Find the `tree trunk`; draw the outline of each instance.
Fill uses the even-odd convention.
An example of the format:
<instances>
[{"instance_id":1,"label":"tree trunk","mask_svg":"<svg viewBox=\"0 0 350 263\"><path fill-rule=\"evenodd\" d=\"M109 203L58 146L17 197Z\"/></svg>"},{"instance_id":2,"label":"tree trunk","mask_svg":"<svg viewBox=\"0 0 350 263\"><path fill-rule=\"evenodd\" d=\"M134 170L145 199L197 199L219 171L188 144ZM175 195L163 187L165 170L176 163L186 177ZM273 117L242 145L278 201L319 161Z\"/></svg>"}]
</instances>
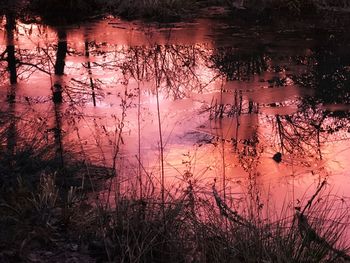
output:
<instances>
[{"instance_id":1,"label":"tree trunk","mask_svg":"<svg viewBox=\"0 0 350 263\"><path fill-rule=\"evenodd\" d=\"M7 49L6 47L7 54L7 58L8 68L10 76L10 83L13 84L17 83L17 79L16 60L15 54L14 37L15 21L15 17L13 13L9 11L6 15L6 24L7 44Z\"/></svg>"},{"instance_id":2,"label":"tree trunk","mask_svg":"<svg viewBox=\"0 0 350 263\"><path fill-rule=\"evenodd\" d=\"M64 74L65 60L67 52L67 38L65 30L58 29L58 47L56 56L55 71L55 75L59 75L60 76Z\"/></svg>"}]
</instances>

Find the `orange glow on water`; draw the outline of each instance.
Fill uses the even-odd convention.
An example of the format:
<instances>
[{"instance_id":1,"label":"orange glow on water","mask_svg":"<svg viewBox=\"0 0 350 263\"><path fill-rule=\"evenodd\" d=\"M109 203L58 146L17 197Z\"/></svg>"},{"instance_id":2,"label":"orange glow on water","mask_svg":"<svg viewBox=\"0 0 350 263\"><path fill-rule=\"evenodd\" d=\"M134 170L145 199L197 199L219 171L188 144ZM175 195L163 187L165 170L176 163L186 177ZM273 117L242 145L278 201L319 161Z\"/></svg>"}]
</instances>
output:
<instances>
[{"instance_id":1,"label":"orange glow on water","mask_svg":"<svg viewBox=\"0 0 350 263\"><path fill-rule=\"evenodd\" d=\"M350 152L349 131L345 128L330 135L324 131L318 146L314 120L306 114L311 114L300 106L304 98L315 96L314 91L300 85L290 76L307 70L307 66L290 62L285 69L271 70L277 65L285 63L277 58L270 58L248 54L242 43L252 45L251 40L245 40L235 36L228 39L216 32L217 24L202 20L189 24L176 24L173 29L135 22L128 23L115 19L107 19L74 27L61 28L17 22L15 36L16 53L21 63L18 67L18 83L14 86L8 85L7 63L0 63L2 77L0 94L2 111L8 111L7 100L10 88L16 87L15 115L19 117L18 128L44 120L47 129L42 133L46 140L53 142L54 137L51 131L58 127L62 129L64 148L78 155L83 153L88 162L110 167L117 161L118 180L129 184L138 174L138 165L142 162L143 175L148 173L156 178L160 177L160 146L157 104L157 90L164 144L166 185L171 186L191 182L203 193L210 193L214 181L228 194L244 196L254 188L262 197L262 202L275 201L278 208L302 198L324 178L339 195L349 198L350 180ZM58 45L66 40L68 48L63 76L55 76L54 68L57 63ZM318 109L330 111L350 111L347 104L320 104ZM61 84L63 104L53 103L53 85ZM311 56L313 52L303 43L296 42L300 49L287 49L293 54L299 51L302 55ZM0 30L0 53L7 48L5 30ZM271 157L277 152L283 152L282 163L275 162ZM284 45L279 49L266 52L279 57L281 52L286 52ZM221 41L230 43L229 49L233 54L226 54L225 46L220 46ZM57 39L60 30L66 33L66 39ZM295 146L296 152L287 152L290 145ZM242 55L239 48L231 49L231 45L242 47ZM330 116L330 122L337 118ZM307 135L298 137L303 132Z\"/></svg>"}]
</instances>

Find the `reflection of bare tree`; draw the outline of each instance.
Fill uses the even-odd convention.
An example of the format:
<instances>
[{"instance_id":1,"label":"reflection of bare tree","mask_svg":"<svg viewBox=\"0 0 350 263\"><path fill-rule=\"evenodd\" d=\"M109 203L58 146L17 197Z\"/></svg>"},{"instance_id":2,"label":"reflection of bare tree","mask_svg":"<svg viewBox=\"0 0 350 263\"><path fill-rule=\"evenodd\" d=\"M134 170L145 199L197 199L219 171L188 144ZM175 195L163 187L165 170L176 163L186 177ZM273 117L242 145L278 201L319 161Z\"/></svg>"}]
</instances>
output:
<instances>
[{"instance_id":1,"label":"reflection of bare tree","mask_svg":"<svg viewBox=\"0 0 350 263\"><path fill-rule=\"evenodd\" d=\"M330 39L325 45L325 46L316 51L315 58L316 62L313 71L313 84L316 90L316 96L322 103L350 103L350 76L349 61L350 57L347 51L337 50L337 44L335 43L336 39Z\"/></svg>"},{"instance_id":2,"label":"reflection of bare tree","mask_svg":"<svg viewBox=\"0 0 350 263\"><path fill-rule=\"evenodd\" d=\"M55 141L56 147L56 152L57 156L56 157L59 161L60 168L64 168L64 158L62 136L62 115L61 117L62 112L61 107L62 99L62 90L63 92L62 83L62 75L64 75L65 61L66 56L67 52L67 44L66 33L64 29L58 29L58 42L57 49L55 67L54 65L55 79L54 86L52 87L53 97L52 97L54 104L55 126L52 130L54 134Z\"/></svg>"},{"instance_id":3,"label":"reflection of bare tree","mask_svg":"<svg viewBox=\"0 0 350 263\"><path fill-rule=\"evenodd\" d=\"M304 115L296 114L292 116L281 116L277 115L276 118L277 131L280 143L280 148L282 153L287 153L291 154L295 153L306 154L307 149L312 150L316 146L317 151L320 152L320 142L319 138L320 132L320 125L324 120L324 116L318 120L317 119L303 120ZM311 120L313 121L314 125L312 125L308 122ZM318 116L312 116L315 117L320 117Z\"/></svg>"},{"instance_id":4,"label":"reflection of bare tree","mask_svg":"<svg viewBox=\"0 0 350 263\"><path fill-rule=\"evenodd\" d=\"M17 75L16 64L15 49L14 40L15 20L15 15L10 10L6 15L6 24L7 44L7 49L6 47L7 56L8 68L10 76L10 83L13 84L17 83Z\"/></svg>"},{"instance_id":5,"label":"reflection of bare tree","mask_svg":"<svg viewBox=\"0 0 350 263\"><path fill-rule=\"evenodd\" d=\"M30 78L34 74L39 71L48 75L50 74L50 70L51 66L49 63L53 64L49 52L50 46L42 47L38 44L37 48L32 50L24 48L18 48L17 53L17 73L19 80L25 80ZM23 34L26 36L28 43L32 42L32 37L38 33L40 37L44 37L46 33L46 27L41 25L36 25L38 32L34 34L31 27L29 28L24 24L18 23L17 28L22 32L18 32L18 37Z\"/></svg>"},{"instance_id":6,"label":"reflection of bare tree","mask_svg":"<svg viewBox=\"0 0 350 263\"><path fill-rule=\"evenodd\" d=\"M67 38L66 31L63 29L58 29L58 42L57 49L55 66L54 67L55 71L55 75L56 75L60 76L64 74L65 60L67 53L68 48L67 45Z\"/></svg>"},{"instance_id":7,"label":"reflection of bare tree","mask_svg":"<svg viewBox=\"0 0 350 263\"><path fill-rule=\"evenodd\" d=\"M180 99L189 96L191 92L202 92L215 78L211 78L204 82L202 77L206 77L207 72L205 72L207 66L211 64L210 57L210 52L205 46L197 45L192 46L172 45L163 45L165 46L155 45L157 46L133 47L115 47L115 51L103 55L112 57L108 62L93 62L94 67L99 67L105 70L113 70L120 69L125 79L132 78L137 80L137 72L142 72L139 76L139 81L155 81L156 77L154 72L158 72L161 77L159 81L161 89L161 95L165 97L170 97L176 99ZM94 55L99 55L100 50L94 50L90 52ZM154 62L157 58L157 63Z\"/></svg>"},{"instance_id":8,"label":"reflection of bare tree","mask_svg":"<svg viewBox=\"0 0 350 263\"><path fill-rule=\"evenodd\" d=\"M141 95L142 97L141 88L141 83L144 78L145 73L145 69L144 64L140 64L140 54L142 54L142 49L137 47L136 47L134 52L135 56L135 62L136 70L132 72L133 78L137 81L138 101L137 119L138 145L138 157L137 155L138 163L138 169L137 173L138 177L139 191L140 200L142 200L144 195L143 191L144 185L144 180L142 179L143 175L142 162L143 159L141 155Z\"/></svg>"},{"instance_id":9,"label":"reflection of bare tree","mask_svg":"<svg viewBox=\"0 0 350 263\"><path fill-rule=\"evenodd\" d=\"M16 127L15 104L16 88L15 84L17 83L17 74L16 65L15 48L14 41L15 19L14 12L8 11L6 15L6 25L7 45L6 49L8 69L9 73L10 87L8 91L7 97L9 105L8 109L9 121L9 126L7 130L7 154L9 158L9 164L11 168L13 164L13 158L15 154L16 138Z\"/></svg>"},{"instance_id":10,"label":"reflection of bare tree","mask_svg":"<svg viewBox=\"0 0 350 263\"><path fill-rule=\"evenodd\" d=\"M278 151L290 154L297 154L303 156L311 156L322 159L322 154L321 149L324 142L326 142L329 135L334 133L343 129L347 129L348 121L345 120L350 114L340 110L333 111L325 110L320 103L327 104L341 103L339 104L349 103L349 82L350 78L348 66L348 56L343 54L341 50L337 49L334 39L331 39L317 50L313 57L298 57L296 62L311 66L311 70L308 74L301 76L293 76L293 79L300 85L315 89L316 93L316 98L308 98L302 99L299 108L299 112L291 115L278 115L271 117L271 122L276 130L272 131L277 135L278 141ZM268 58L261 53L256 55L242 54L242 52L233 48L219 48L213 56L214 62L228 80L248 80L251 75L267 70L268 66ZM230 114L232 108L234 113L237 107L237 103L233 102L232 104L220 104L216 103L214 108L215 118L225 116L234 117L236 114ZM243 110L243 112L254 113L259 111L258 104L256 108L252 100L247 103L243 101L243 105L248 105L248 110ZM281 80L277 78L269 81L279 86ZM249 169L252 165L246 162L243 166ZM245 156L244 150L242 156Z\"/></svg>"},{"instance_id":11,"label":"reflection of bare tree","mask_svg":"<svg viewBox=\"0 0 350 263\"><path fill-rule=\"evenodd\" d=\"M96 106L96 101L95 86L94 81L92 76L92 72L90 59L89 44L87 40L85 40L85 56L87 60L87 64L86 66L88 70L89 79L92 92L93 105Z\"/></svg>"},{"instance_id":12,"label":"reflection of bare tree","mask_svg":"<svg viewBox=\"0 0 350 263\"><path fill-rule=\"evenodd\" d=\"M159 66L159 72L158 76L160 77L159 82L161 88L162 86L162 91L176 99L187 97L190 92L202 92L205 87L213 79L210 79L208 83L203 83L199 77L202 73L198 67L200 64L205 65L208 63L208 53L199 47L193 46L181 46L167 45L163 47L159 46L152 50L154 53L158 53L155 57L159 59L159 63L153 64Z\"/></svg>"},{"instance_id":13,"label":"reflection of bare tree","mask_svg":"<svg viewBox=\"0 0 350 263\"><path fill-rule=\"evenodd\" d=\"M328 140L329 136L343 129L348 130L349 122L347 118L339 118L327 111L320 109L314 109L310 108L291 115L280 116L280 115L275 116L275 125L279 140L279 145L281 152L292 154L297 154L301 156L317 156L322 160L322 154L321 149L323 144Z\"/></svg>"},{"instance_id":14,"label":"reflection of bare tree","mask_svg":"<svg viewBox=\"0 0 350 263\"><path fill-rule=\"evenodd\" d=\"M7 147L8 155L11 159L15 154L16 136L16 129L15 106L15 98L16 94L15 85L13 85L17 83L17 79L16 58L15 54L14 33L16 25L15 18L15 14L9 9L6 13L6 23L5 27L6 31L6 49L2 56L7 55L6 62L7 60L7 67L9 74L9 80L11 85L8 91L7 98L9 105L8 111L9 117L9 126L7 130ZM12 161L9 161L11 166Z\"/></svg>"},{"instance_id":15,"label":"reflection of bare tree","mask_svg":"<svg viewBox=\"0 0 350 263\"><path fill-rule=\"evenodd\" d=\"M62 92L63 90L61 76L65 75L64 74L65 60L67 52L67 38L65 30L61 29L58 29L58 41L56 57L56 61L54 67L54 71L55 75L57 78L55 81L53 88L53 100L55 104L58 104L62 102Z\"/></svg>"},{"instance_id":16,"label":"reflection of bare tree","mask_svg":"<svg viewBox=\"0 0 350 263\"><path fill-rule=\"evenodd\" d=\"M350 103L350 72L349 63L350 57L347 49L343 48L348 44L339 42L332 34L328 40L321 39L319 42L323 44L315 48L312 56L306 57L301 60L306 61L309 68L308 72L299 76L294 76L294 80L300 85L304 87L313 89L315 91L314 98L314 103L333 104L339 104Z\"/></svg>"},{"instance_id":17,"label":"reflection of bare tree","mask_svg":"<svg viewBox=\"0 0 350 263\"><path fill-rule=\"evenodd\" d=\"M9 10L5 16L7 21L5 26L6 36L6 48L0 55L0 66L2 61L7 61L7 68L3 66L1 67L0 76L4 76L4 74L8 72L9 74L10 83L13 84L17 83L18 80L27 79L34 73L37 71L40 71L49 74L48 61L50 58L47 50L38 47L36 50L21 49L18 46L16 51L14 40L18 37L18 32L19 28L27 33L29 40L31 35L30 30L27 30L21 26L16 24L15 14Z\"/></svg>"},{"instance_id":18,"label":"reflection of bare tree","mask_svg":"<svg viewBox=\"0 0 350 263\"><path fill-rule=\"evenodd\" d=\"M63 29L58 29L58 36L59 40L57 46L49 44L47 47L39 47L35 50L20 50L17 65L17 72L20 68L20 74L22 78L28 78L37 71L42 72L49 75L51 66L54 67L55 76L61 76L64 74L65 62L65 58L69 50L69 54L81 56L84 55L88 62L80 64L87 69L87 74L80 77L76 75L69 82L64 85L56 79L53 85L54 91L53 99L58 102L62 100L62 92L67 93L67 98L75 103L84 102L91 97L95 106L97 98L103 94L100 91L103 86L107 86L117 78L122 82L132 79L142 82L150 82L155 81L155 65L159 65L157 71L161 77L160 81L159 79L161 96L167 98L179 99L190 96L192 92L196 93L201 92L216 79L219 75L211 74L215 71L210 58L212 51L203 45L191 45L187 46L179 45L151 46L141 46L135 47L117 46L110 48L107 52L104 44L85 41L85 49L83 54L69 48L67 43L66 34ZM100 79L93 76L93 71L99 73L114 74L115 79ZM155 57L162 61L162 63L154 63ZM81 68L77 66L73 69L79 71ZM153 94L155 90L149 89ZM89 59L94 55L94 60ZM52 54L56 49L56 55ZM44 29L41 34L45 34ZM122 74L117 74L118 70ZM52 59L56 56L56 60Z\"/></svg>"},{"instance_id":19,"label":"reflection of bare tree","mask_svg":"<svg viewBox=\"0 0 350 263\"><path fill-rule=\"evenodd\" d=\"M246 54L234 48L224 47L226 48L218 48L214 54L213 53L212 59L217 68L226 76L228 80L245 80L249 79L252 75L261 73L267 69L268 67L267 63L268 59L263 52L258 52L256 53L250 52Z\"/></svg>"},{"instance_id":20,"label":"reflection of bare tree","mask_svg":"<svg viewBox=\"0 0 350 263\"><path fill-rule=\"evenodd\" d=\"M233 144L233 148L238 158L240 165L247 173L250 179L250 194L253 195L254 189L258 189L254 185L255 179L258 174L257 168L259 164L260 155L262 151L258 134L256 129L252 132L250 138L240 139L239 131L240 125L245 125L248 127L257 125L257 123L241 123L240 119L244 115L252 116L258 113L258 106L254 107L254 103L251 99L247 103L243 100L241 92L235 91L232 103L228 104L223 104L221 98L221 102L214 102L210 109L212 118L221 118L226 117L235 119L236 124L235 135L231 140ZM225 48L217 48L211 58L215 65L226 78L228 80L249 80L250 77L255 74L259 74L268 69L268 58L261 52L247 54L234 48L223 47ZM221 96L230 96L225 90L221 90ZM246 109L246 104L248 105ZM256 118L251 118L252 120Z\"/></svg>"}]
</instances>

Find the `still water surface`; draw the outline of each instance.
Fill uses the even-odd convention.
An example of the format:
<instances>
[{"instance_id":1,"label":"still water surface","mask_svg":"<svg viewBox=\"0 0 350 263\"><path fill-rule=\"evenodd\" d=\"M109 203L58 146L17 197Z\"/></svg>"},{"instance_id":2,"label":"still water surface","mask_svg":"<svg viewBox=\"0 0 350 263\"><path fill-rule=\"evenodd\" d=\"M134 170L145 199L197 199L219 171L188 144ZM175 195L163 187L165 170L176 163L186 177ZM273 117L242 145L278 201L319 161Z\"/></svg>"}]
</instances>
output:
<instances>
[{"instance_id":1,"label":"still water surface","mask_svg":"<svg viewBox=\"0 0 350 263\"><path fill-rule=\"evenodd\" d=\"M0 54L14 46L15 62L5 58L0 59L0 113L8 118L0 126L9 130L9 136L2 138L1 144L11 152L27 144L53 145L65 164L78 160L115 169L114 185L135 189L140 182L145 186L149 177L160 183L163 164L166 188L191 184L198 193L210 195L214 181L220 193L228 198L243 200L247 195L254 196L262 206L282 207L288 204L298 205L299 201L311 196L320 182L327 178L328 188L339 202L347 202L350 196L350 128L349 124L350 98L350 42L343 33L305 27L302 31L252 27L241 27L224 21L199 19L191 23L174 24L170 26L123 21L113 18L67 27L54 27L33 23L24 23L6 16L1 19L0 42ZM272 157L280 151L283 160L277 163Z\"/></svg>"}]
</instances>

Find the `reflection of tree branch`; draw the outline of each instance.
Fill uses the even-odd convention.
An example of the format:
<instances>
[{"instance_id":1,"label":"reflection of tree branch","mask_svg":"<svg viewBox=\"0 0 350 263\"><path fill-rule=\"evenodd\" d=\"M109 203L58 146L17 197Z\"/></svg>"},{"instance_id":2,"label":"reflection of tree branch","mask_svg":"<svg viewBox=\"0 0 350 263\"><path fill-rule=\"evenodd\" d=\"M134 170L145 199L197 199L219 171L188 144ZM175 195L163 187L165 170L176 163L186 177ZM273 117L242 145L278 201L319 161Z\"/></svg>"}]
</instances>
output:
<instances>
[{"instance_id":1,"label":"reflection of tree branch","mask_svg":"<svg viewBox=\"0 0 350 263\"><path fill-rule=\"evenodd\" d=\"M35 64L27 62L20 61L16 63L20 66L24 65L25 66L29 66L37 69L42 72L43 72L49 75L51 74L50 72L38 66L40 64Z\"/></svg>"},{"instance_id":2,"label":"reflection of tree branch","mask_svg":"<svg viewBox=\"0 0 350 263\"><path fill-rule=\"evenodd\" d=\"M5 61L6 60L5 57L6 52L7 54L7 49L5 49L0 55L0 61Z\"/></svg>"},{"instance_id":3,"label":"reflection of tree branch","mask_svg":"<svg viewBox=\"0 0 350 263\"><path fill-rule=\"evenodd\" d=\"M48 49L46 50L43 48L41 49L47 57L49 61L50 61L52 66L54 67L55 63L54 62L51 58L50 54L48 53Z\"/></svg>"},{"instance_id":4,"label":"reflection of tree branch","mask_svg":"<svg viewBox=\"0 0 350 263\"><path fill-rule=\"evenodd\" d=\"M117 68L121 69L123 75L128 81L128 75L139 81L151 81L155 78L154 73L156 69L154 67L157 65L160 78L160 87L162 92L167 96L172 95L176 99L185 97L189 91L196 89L197 92L202 90L216 80L218 76L211 76L210 80L204 82L200 75L195 69L199 65L205 65L210 62L210 51L203 49L200 45L196 46L168 45L163 46L137 47L122 48L115 51L114 56L108 63L98 63L94 62L93 65L107 69L115 70ZM157 53L158 63L154 63L155 55ZM105 52L102 56L106 56Z\"/></svg>"},{"instance_id":5,"label":"reflection of tree branch","mask_svg":"<svg viewBox=\"0 0 350 263\"><path fill-rule=\"evenodd\" d=\"M73 78L70 81L72 85L68 86L69 85L65 86L63 90L69 99L69 101L75 104L79 103L83 103L83 104L89 101L89 96L90 98L91 94L88 90L89 86L89 81L90 80L86 79L81 80ZM103 83L97 79L94 84L94 90L96 98L100 98L103 97L103 93L100 87L101 83L102 85L105 83Z\"/></svg>"},{"instance_id":6,"label":"reflection of tree branch","mask_svg":"<svg viewBox=\"0 0 350 263\"><path fill-rule=\"evenodd\" d=\"M193 70L193 66L194 67L196 66L196 62L195 58L192 58L192 64L190 60L189 61L189 56L186 57L173 46L175 45L171 45L172 50L177 53L180 59L181 57L183 64L183 66L186 67L197 80L200 83L199 77L197 75Z\"/></svg>"},{"instance_id":7,"label":"reflection of tree branch","mask_svg":"<svg viewBox=\"0 0 350 263\"><path fill-rule=\"evenodd\" d=\"M284 116L280 115L275 116L277 134L278 134L281 151L285 151L291 154L294 153L305 154L308 150L312 150L314 155L316 152L320 159L322 159L321 147L323 142L327 141L328 135L344 127L344 128L348 127L349 122L348 120L336 118L326 111L319 109L314 109L310 110L303 105L303 110L292 115L288 115Z\"/></svg>"},{"instance_id":8,"label":"reflection of tree branch","mask_svg":"<svg viewBox=\"0 0 350 263\"><path fill-rule=\"evenodd\" d=\"M215 53L211 57L211 59L217 69L219 69L222 74L227 77L228 80L242 80L249 79L250 76L256 73L260 73L268 68L267 62L269 59L264 53L263 51L259 51L256 53L247 54L240 52L234 48L219 48L215 50Z\"/></svg>"}]
</instances>

